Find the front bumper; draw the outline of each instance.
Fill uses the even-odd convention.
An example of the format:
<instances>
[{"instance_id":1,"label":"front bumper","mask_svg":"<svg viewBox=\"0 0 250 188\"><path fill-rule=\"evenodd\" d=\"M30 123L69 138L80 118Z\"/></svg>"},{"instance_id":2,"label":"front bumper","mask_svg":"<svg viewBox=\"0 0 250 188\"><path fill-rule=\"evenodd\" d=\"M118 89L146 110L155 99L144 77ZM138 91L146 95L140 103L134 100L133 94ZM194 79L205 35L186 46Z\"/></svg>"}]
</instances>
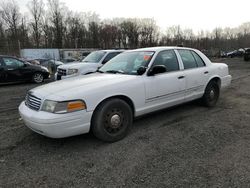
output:
<instances>
[{"instance_id":1,"label":"front bumper","mask_svg":"<svg viewBox=\"0 0 250 188\"><path fill-rule=\"evenodd\" d=\"M67 76L59 75L58 74L56 71L55 76L55 80L60 80L69 78L73 77L78 76L78 74L66 75Z\"/></svg>"},{"instance_id":2,"label":"front bumper","mask_svg":"<svg viewBox=\"0 0 250 188\"><path fill-rule=\"evenodd\" d=\"M221 78L221 88L223 88L227 87L231 84L232 78L232 76L230 75L228 75Z\"/></svg>"},{"instance_id":3,"label":"front bumper","mask_svg":"<svg viewBox=\"0 0 250 188\"><path fill-rule=\"evenodd\" d=\"M24 102L22 102L19 107L19 112L26 126L35 132L36 132L42 135L53 138L62 138L81 134L88 133L90 129L90 125L92 114L92 112L83 111L85 110L70 113L62 114L56 114L40 111L35 111L27 107Z\"/></svg>"}]
</instances>

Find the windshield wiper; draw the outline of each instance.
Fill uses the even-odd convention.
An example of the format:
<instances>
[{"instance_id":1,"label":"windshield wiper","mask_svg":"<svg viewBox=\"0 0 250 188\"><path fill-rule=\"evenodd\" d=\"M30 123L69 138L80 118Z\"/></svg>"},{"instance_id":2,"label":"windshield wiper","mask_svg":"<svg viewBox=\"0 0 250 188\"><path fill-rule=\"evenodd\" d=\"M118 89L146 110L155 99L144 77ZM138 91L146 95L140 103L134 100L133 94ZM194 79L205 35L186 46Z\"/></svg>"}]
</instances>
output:
<instances>
[{"instance_id":1,"label":"windshield wiper","mask_svg":"<svg viewBox=\"0 0 250 188\"><path fill-rule=\"evenodd\" d=\"M120 70L116 71L118 70L109 70L104 73L111 73L115 74L119 73L120 74L124 74L124 72Z\"/></svg>"}]
</instances>

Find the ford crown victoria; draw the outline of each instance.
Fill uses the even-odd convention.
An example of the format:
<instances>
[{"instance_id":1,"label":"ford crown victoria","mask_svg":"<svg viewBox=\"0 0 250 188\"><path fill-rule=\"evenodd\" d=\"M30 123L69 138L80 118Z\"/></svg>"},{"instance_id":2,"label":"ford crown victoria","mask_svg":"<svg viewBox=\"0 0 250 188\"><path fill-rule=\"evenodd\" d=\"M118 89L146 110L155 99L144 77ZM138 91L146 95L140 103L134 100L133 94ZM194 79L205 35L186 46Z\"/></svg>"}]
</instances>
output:
<instances>
[{"instance_id":1,"label":"ford crown victoria","mask_svg":"<svg viewBox=\"0 0 250 188\"><path fill-rule=\"evenodd\" d=\"M222 63L213 63L202 53L195 49L179 47L154 47L127 51L120 54L99 69L97 73L79 77L67 79L38 87L29 91L24 102L23 101L19 107L20 114L25 124L32 130L43 135L54 138L59 138L82 134L92 131L96 137L104 141L113 142L122 139L129 131L135 117L176 105L197 99L201 99L204 104L209 107L215 106L220 94L221 89L229 85L231 81L227 65Z\"/></svg>"}]
</instances>

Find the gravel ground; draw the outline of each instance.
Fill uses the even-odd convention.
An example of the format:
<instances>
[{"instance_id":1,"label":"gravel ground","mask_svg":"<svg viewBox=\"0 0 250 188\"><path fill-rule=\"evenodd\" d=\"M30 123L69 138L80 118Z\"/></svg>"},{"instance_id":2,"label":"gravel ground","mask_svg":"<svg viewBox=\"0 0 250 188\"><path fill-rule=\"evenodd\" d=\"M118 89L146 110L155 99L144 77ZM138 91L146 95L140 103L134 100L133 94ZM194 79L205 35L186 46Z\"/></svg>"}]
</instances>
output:
<instances>
[{"instance_id":1,"label":"gravel ground","mask_svg":"<svg viewBox=\"0 0 250 188\"><path fill-rule=\"evenodd\" d=\"M0 86L0 187L133 187L250 187L250 82L250 62L244 62L239 59L220 59L216 61L227 62L234 80L231 86L222 92L221 97L216 107L211 109L203 107L196 102L190 103L151 114L140 118L135 121L131 132L126 138L118 142L110 144L99 141L93 135L89 134L63 139L50 139L39 135L29 130L19 119L17 108L28 90L37 86L33 84L23 84L4 86Z\"/></svg>"}]
</instances>

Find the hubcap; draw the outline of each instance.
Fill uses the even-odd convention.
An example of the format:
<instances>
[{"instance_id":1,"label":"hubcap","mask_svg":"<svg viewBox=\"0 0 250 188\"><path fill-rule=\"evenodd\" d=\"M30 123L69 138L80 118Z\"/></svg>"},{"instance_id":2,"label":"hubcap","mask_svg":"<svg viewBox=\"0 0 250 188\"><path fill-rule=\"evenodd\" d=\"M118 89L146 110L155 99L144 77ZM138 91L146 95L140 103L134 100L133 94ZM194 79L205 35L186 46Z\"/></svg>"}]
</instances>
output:
<instances>
[{"instance_id":1,"label":"hubcap","mask_svg":"<svg viewBox=\"0 0 250 188\"><path fill-rule=\"evenodd\" d=\"M210 94L210 99L214 99L215 95L215 94L214 90L211 90L209 96Z\"/></svg>"},{"instance_id":2,"label":"hubcap","mask_svg":"<svg viewBox=\"0 0 250 188\"><path fill-rule=\"evenodd\" d=\"M116 134L118 132L123 128L124 118L123 112L119 109L111 109L105 116L104 122L104 126L107 132L109 132L111 134Z\"/></svg>"},{"instance_id":3,"label":"hubcap","mask_svg":"<svg viewBox=\"0 0 250 188\"><path fill-rule=\"evenodd\" d=\"M118 128L119 127L121 123L121 119L119 115L118 114L114 114L111 118L110 123L111 123L111 127L114 128Z\"/></svg>"},{"instance_id":4,"label":"hubcap","mask_svg":"<svg viewBox=\"0 0 250 188\"><path fill-rule=\"evenodd\" d=\"M34 80L39 83L40 82L42 82L43 78L44 77L40 74L35 74L34 76Z\"/></svg>"}]
</instances>

